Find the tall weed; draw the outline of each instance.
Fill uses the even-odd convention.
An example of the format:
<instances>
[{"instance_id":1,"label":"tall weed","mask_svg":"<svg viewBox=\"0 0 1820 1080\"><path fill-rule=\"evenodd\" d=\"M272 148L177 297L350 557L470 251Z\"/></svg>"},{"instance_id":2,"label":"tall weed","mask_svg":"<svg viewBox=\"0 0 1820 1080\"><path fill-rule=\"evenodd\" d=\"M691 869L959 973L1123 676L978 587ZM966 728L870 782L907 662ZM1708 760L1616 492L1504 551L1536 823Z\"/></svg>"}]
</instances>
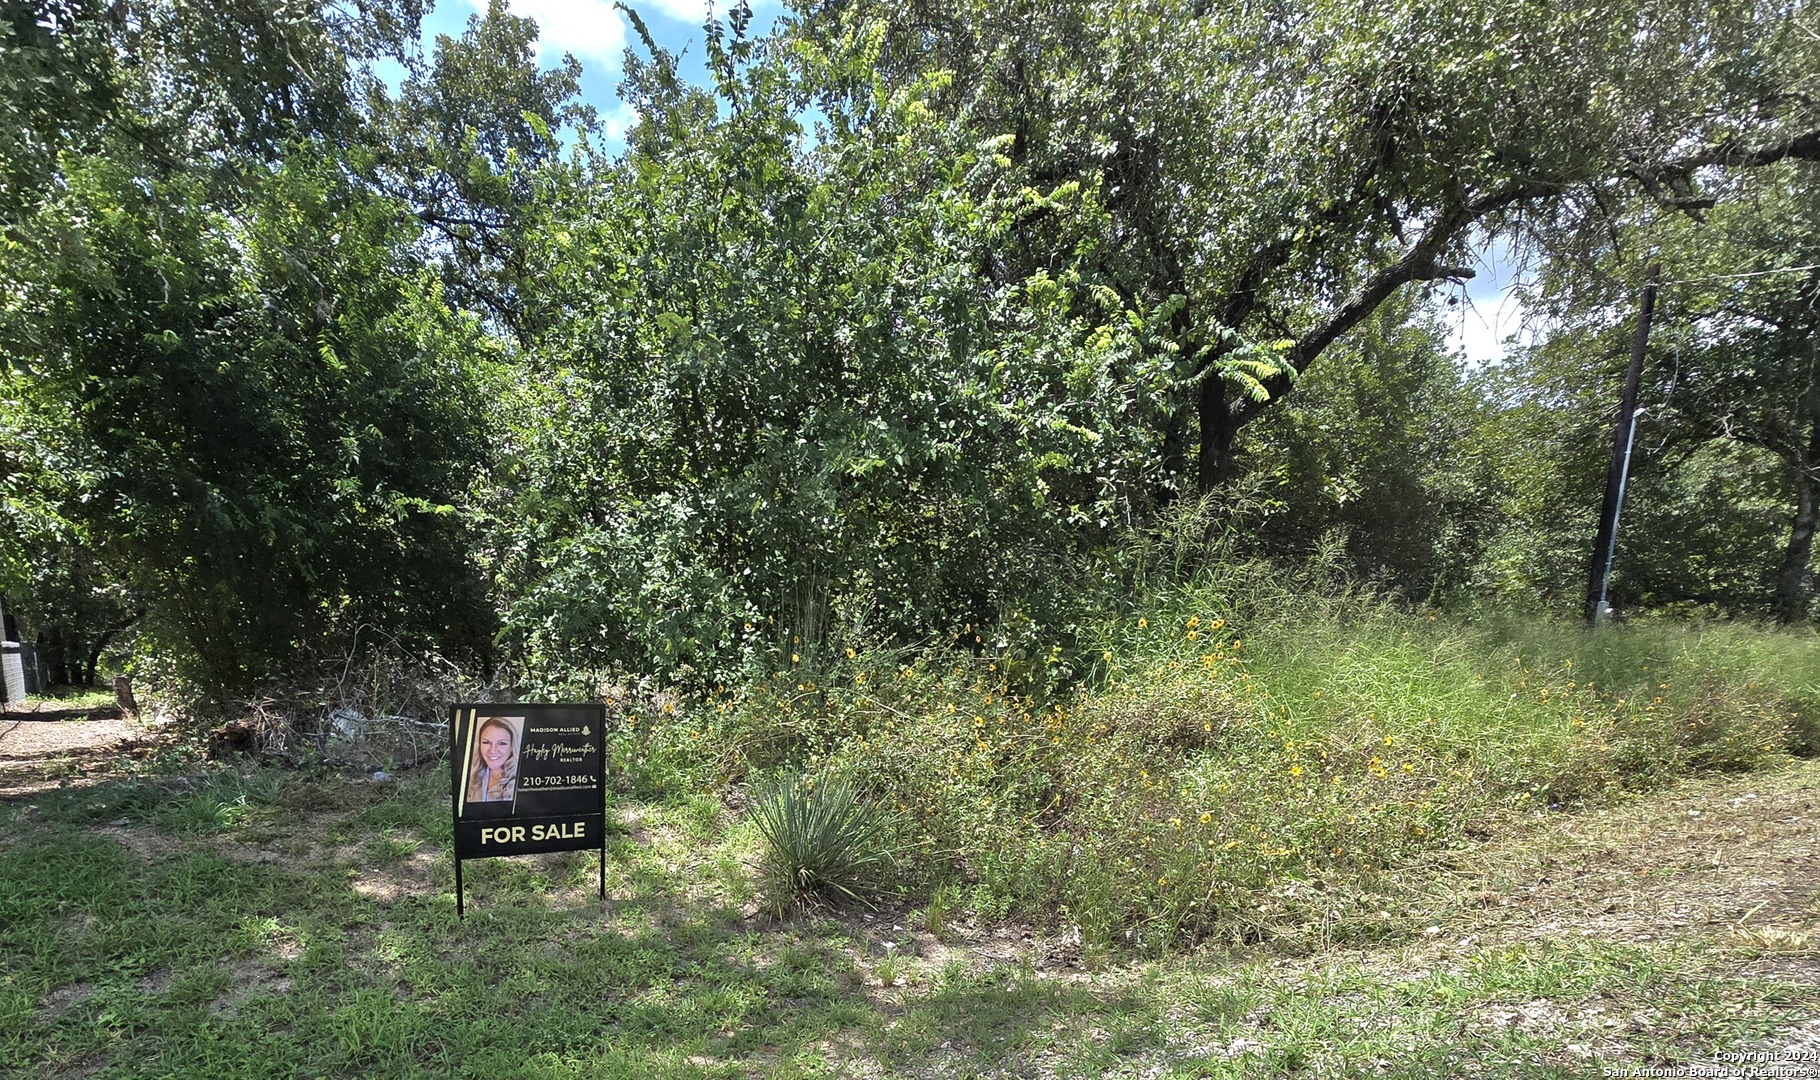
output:
<instances>
[{"instance_id":1,"label":"tall weed","mask_svg":"<svg viewBox=\"0 0 1820 1080\"><path fill-rule=\"evenodd\" d=\"M844 662L719 692L666 733L667 740L749 768L835 769L880 806L897 809L904 856L891 865L905 887L942 890L982 915L1079 928L1086 939L1159 945L1215 937L1345 941L1384 933L1380 876L1439 846L1457 843L1513 814L1545 813L1701 770L1751 768L1812 747L1820 652L1813 637L1751 627L1648 623L1590 633L1577 626L1511 615L1456 618L1362 588L1319 560L1291 574L1251 562L1200 565L1190 582L1140 596L1133 612L1105 624L1072 689L1059 690L993 653L855 651Z\"/></svg>"}]
</instances>

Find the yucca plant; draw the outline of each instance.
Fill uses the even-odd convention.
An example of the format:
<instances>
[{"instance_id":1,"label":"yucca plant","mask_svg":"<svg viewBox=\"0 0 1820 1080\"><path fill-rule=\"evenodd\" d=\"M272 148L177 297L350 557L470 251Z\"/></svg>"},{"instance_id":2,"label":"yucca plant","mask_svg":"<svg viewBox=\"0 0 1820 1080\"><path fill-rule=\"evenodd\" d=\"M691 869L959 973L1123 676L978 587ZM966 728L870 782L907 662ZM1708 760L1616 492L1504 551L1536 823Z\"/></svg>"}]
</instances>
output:
<instances>
[{"instance_id":1,"label":"yucca plant","mask_svg":"<svg viewBox=\"0 0 1820 1080\"><path fill-rule=\"evenodd\" d=\"M879 876L890 865L891 855L886 839L888 821L844 775L826 771L787 780L760 793L751 814L763 840L761 872L766 893L777 911L799 901L842 897L864 903L864 893L877 890Z\"/></svg>"}]
</instances>

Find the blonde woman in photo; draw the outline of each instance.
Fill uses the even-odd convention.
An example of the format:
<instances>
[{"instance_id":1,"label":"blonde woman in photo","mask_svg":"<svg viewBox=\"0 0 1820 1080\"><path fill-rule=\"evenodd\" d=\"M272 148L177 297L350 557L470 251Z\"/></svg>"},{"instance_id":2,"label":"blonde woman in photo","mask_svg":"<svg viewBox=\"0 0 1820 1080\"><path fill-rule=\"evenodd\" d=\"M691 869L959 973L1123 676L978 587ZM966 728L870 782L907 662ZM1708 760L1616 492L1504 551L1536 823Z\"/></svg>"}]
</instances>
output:
<instances>
[{"instance_id":1,"label":"blonde woman in photo","mask_svg":"<svg viewBox=\"0 0 1820 1080\"><path fill-rule=\"evenodd\" d=\"M506 719L495 717L484 721L478 730L473 764L466 798L467 802L509 802L514 800L517 758L516 730Z\"/></svg>"}]
</instances>

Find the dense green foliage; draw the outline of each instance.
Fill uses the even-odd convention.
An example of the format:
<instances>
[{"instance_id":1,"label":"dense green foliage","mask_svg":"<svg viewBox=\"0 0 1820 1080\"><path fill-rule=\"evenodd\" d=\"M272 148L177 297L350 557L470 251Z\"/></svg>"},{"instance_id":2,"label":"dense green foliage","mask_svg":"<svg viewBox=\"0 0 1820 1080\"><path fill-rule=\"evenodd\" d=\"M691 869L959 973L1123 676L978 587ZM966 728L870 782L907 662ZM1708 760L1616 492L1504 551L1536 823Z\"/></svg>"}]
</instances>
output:
<instances>
[{"instance_id":1,"label":"dense green foliage","mask_svg":"<svg viewBox=\"0 0 1820 1080\"><path fill-rule=\"evenodd\" d=\"M1039 10L804 2L760 40L743 4L705 26L707 86L688 85L648 36L627 57L622 95L639 113L622 150L605 147L571 59L539 71L534 26L494 3L461 36L418 47L413 3L210 13L180 0L35 1L7 9L0 264L7 517L21 543L0 560L7 600L84 677L127 626L146 670L170 670L217 697L301 673L362 626L524 686L579 694L647 674L695 689L838 660L846 649L962 644L1006 664L1024 692L1094 678L1098 627L1192 551L1299 558L1343 540L1349 568L1414 600L1563 602L1585 565L1587 519L1641 250L1672 267L1631 509L1618 599L1801 616L1807 603L1814 493L1811 264L1815 45L1804 6L1520 5L1483 13L1317 0L1284 9L1058 4ZM1493 370L1468 371L1444 349L1419 287L1468 277L1467 257L1490 238L1513 239L1545 274L1558 333ZM1203 495L1222 508L1168 554L1139 538ZM405 65L395 92L374 74L381 59Z\"/></svg>"},{"instance_id":2,"label":"dense green foliage","mask_svg":"<svg viewBox=\"0 0 1820 1080\"><path fill-rule=\"evenodd\" d=\"M136 620L144 656L164 659L211 697L305 669L317 647L365 622L476 663L489 655L493 630L460 508L491 451L481 412L495 351L474 318L451 307L419 256L419 226L404 207L349 172L369 131L355 104L366 62L413 36L417 12L374 6L352 20L331 5L278 21L252 10L217 16L178 3L8 9L12 35L26 45L7 54L6 81L20 84L32 139L7 161L7 221L0 261L10 518L27 549L9 562L9 589L52 648L78 651L87 677L106 638Z\"/></svg>"},{"instance_id":3,"label":"dense green foliage","mask_svg":"<svg viewBox=\"0 0 1820 1080\"><path fill-rule=\"evenodd\" d=\"M1503 454L1503 508L1514 527L1499 545L1511 590L1567 597L1576 589L1573 555L1591 529L1599 481L1611 449L1610 415L1634 333L1639 282L1648 263L1660 265L1663 283L1643 375L1638 435L1614 589L1620 604L1771 614L1788 623L1807 617L1815 508L1817 385L1813 325L1816 289L1812 166L1787 163L1732 178L1710 208L1662 216L1652 201L1620 204L1600 237L1575 237L1578 249L1548 265L1536 297L1555 325L1549 338L1483 375L1485 392L1499 407L1480 431L1479 454Z\"/></svg>"},{"instance_id":4,"label":"dense green foliage","mask_svg":"<svg viewBox=\"0 0 1820 1080\"><path fill-rule=\"evenodd\" d=\"M12 444L22 469L59 494L55 519L122 574L149 609L149 629L196 659L209 686L242 686L337 619L372 621L410 633L443 628L471 650L489 633L472 588L463 593L465 541L454 507L480 454L474 369L442 358L476 347L474 330L438 302L436 286L398 262L397 213L345 191L308 149L265 175L236 222L210 210L182 179L145 187L101 162L67 170L68 192L52 211L86 226L61 238L65 252L7 313L7 336L32 358L8 373Z\"/></svg>"},{"instance_id":5,"label":"dense green foliage","mask_svg":"<svg viewBox=\"0 0 1820 1080\"><path fill-rule=\"evenodd\" d=\"M792 86L767 69L728 89L737 107L721 119L703 118L699 93L666 100L661 55L629 154L608 173L583 175L584 191L558 186L540 262L565 269L553 286L568 316L529 357L540 378L530 391L502 526L521 537L502 571L512 625L533 668L591 671L615 660L643 670L688 664L719 674L751 652L817 654L832 632L905 639L1022 619L1065 631L1081 615L1052 586L1142 512L1155 437L1140 420L1167 377L1141 358L1165 312L1072 311L1065 292L1047 272L994 287L971 267L1045 194L1005 191L1004 164L989 146L953 158L945 184L920 195L904 171L944 148L946 132L911 94L881 105L867 117L878 139L825 144L812 161L800 149Z\"/></svg>"}]
</instances>

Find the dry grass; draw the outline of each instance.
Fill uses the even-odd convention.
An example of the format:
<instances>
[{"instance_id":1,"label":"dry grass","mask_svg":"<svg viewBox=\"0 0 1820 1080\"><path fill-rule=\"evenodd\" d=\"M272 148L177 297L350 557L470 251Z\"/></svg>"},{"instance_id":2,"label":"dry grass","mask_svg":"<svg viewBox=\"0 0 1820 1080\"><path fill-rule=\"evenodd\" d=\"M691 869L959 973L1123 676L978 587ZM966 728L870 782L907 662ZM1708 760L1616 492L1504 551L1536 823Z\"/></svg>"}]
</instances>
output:
<instances>
[{"instance_id":1,"label":"dry grass","mask_svg":"<svg viewBox=\"0 0 1820 1080\"><path fill-rule=\"evenodd\" d=\"M1800 934L1815 928L1820 914L1820 760L1796 760L1782 768L1745 777L1713 777L1688 780L1666 791L1628 798L1613 806L1572 814L1538 812L1507 820L1493 841L1435 854L1400 877L1419 884L1406 891L1411 919L1446 928L1452 936L1475 934L1488 940L1570 933L1615 940L1643 941L1698 935Z\"/></svg>"}]
</instances>

